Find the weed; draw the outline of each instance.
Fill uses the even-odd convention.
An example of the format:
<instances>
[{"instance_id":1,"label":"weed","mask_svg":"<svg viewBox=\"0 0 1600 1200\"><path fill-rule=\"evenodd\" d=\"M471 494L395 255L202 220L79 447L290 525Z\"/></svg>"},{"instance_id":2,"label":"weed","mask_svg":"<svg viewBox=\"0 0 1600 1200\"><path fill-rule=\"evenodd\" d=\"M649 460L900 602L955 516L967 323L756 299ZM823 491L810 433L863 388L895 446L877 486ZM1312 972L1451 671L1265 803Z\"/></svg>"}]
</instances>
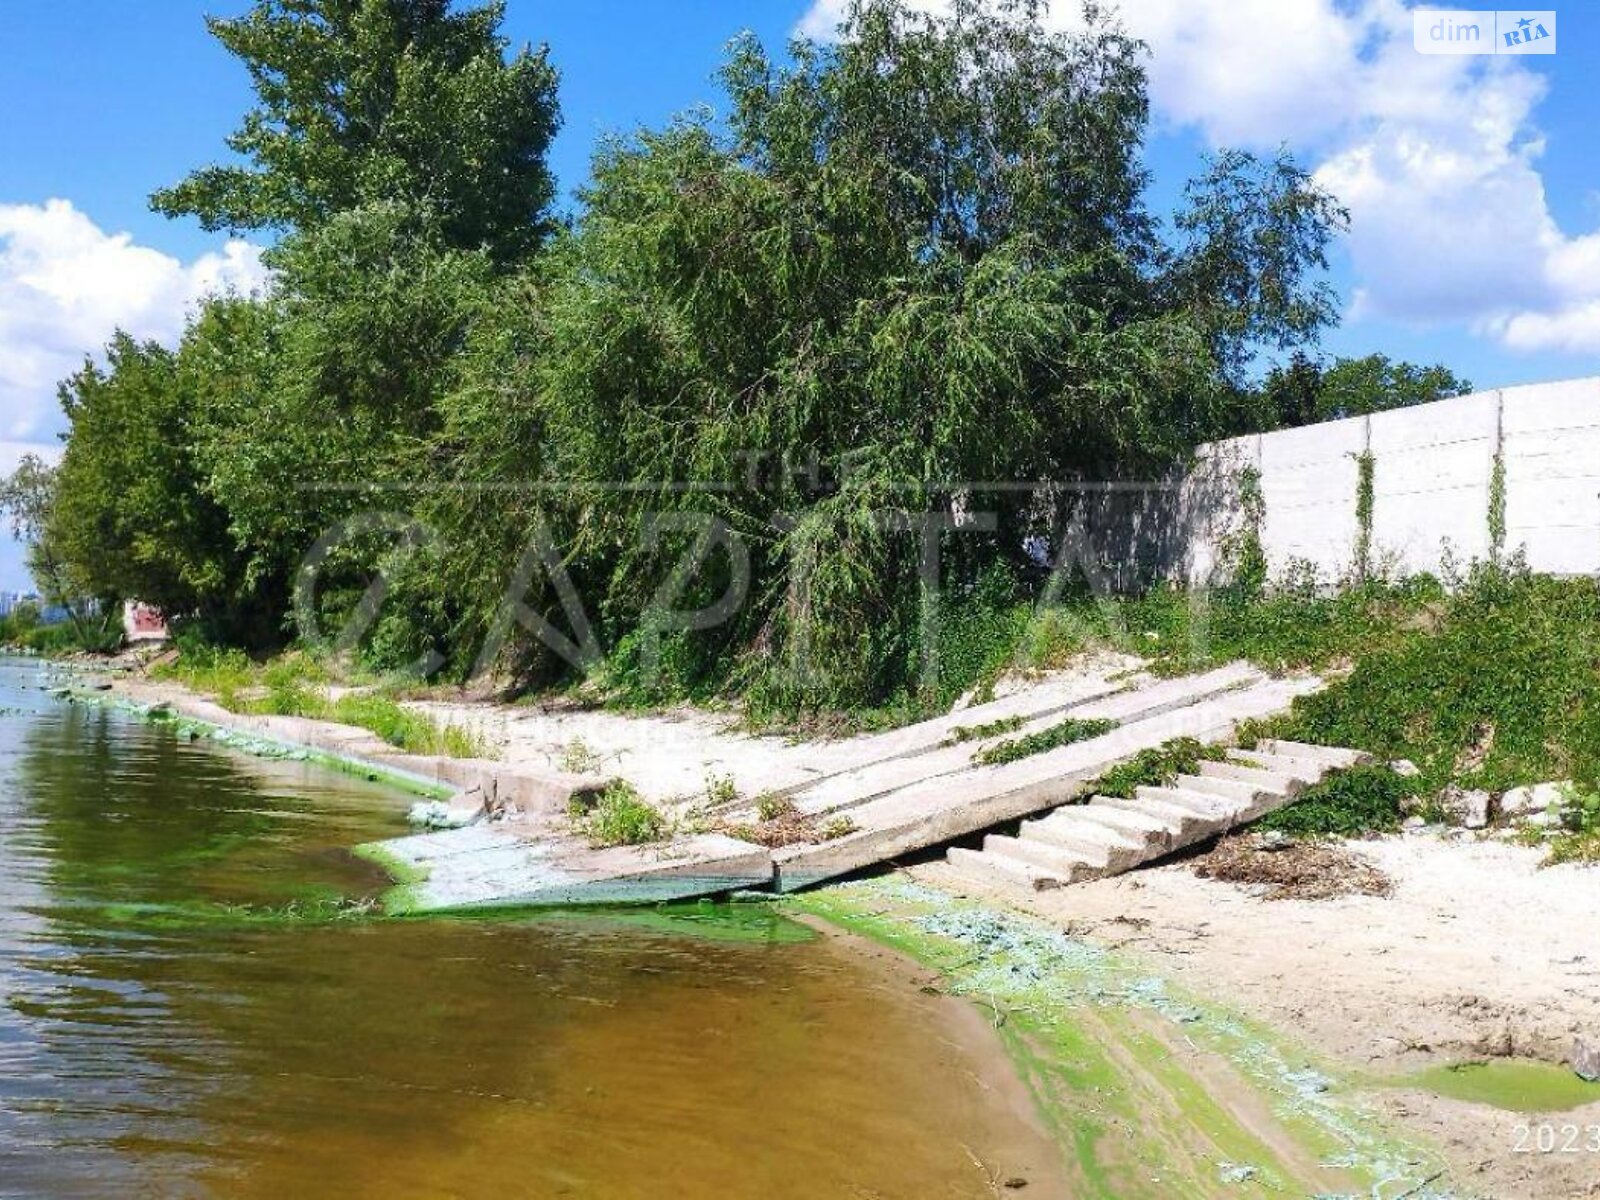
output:
<instances>
[{"instance_id":1,"label":"weed","mask_svg":"<svg viewBox=\"0 0 1600 1200\"><path fill-rule=\"evenodd\" d=\"M1306 789L1293 803L1267 816L1261 823L1263 828L1300 836L1350 837L1370 832L1388 832L1398 829L1408 804L1416 797L1418 786L1415 780L1402 777L1386 766L1367 766L1341 771Z\"/></svg>"},{"instance_id":2,"label":"weed","mask_svg":"<svg viewBox=\"0 0 1600 1200\"><path fill-rule=\"evenodd\" d=\"M1118 727L1116 721L1103 719L1087 720L1068 718L1041 731L1003 742L975 754L972 762L984 765L997 765L1015 761L1105 734Z\"/></svg>"},{"instance_id":3,"label":"weed","mask_svg":"<svg viewBox=\"0 0 1600 1200\"><path fill-rule=\"evenodd\" d=\"M584 774L593 772L599 769L602 759L581 737L575 737L568 741L561 750L557 761L562 771L572 774Z\"/></svg>"},{"instance_id":4,"label":"weed","mask_svg":"<svg viewBox=\"0 0 1600 1200\"><path fill-rule=\"evenodd\" d=\"M706 777L705 792L708 803L714 807L723 807L737 802L739 795L734 779L730 776L711 773Z\"/></svg>"},{"instance_id":5,"label":"weed","mask_svg":"<svg viewBox=\"0 0 1600 1200\"><path fill-rule=\"evenodd\" d=\"M595 848L625 845L637 845L660 841L667 834L667 823L663 814L644 800L633 786L623 781L617 781L609 785L596 801L587 808L580 807L573 814L581 831Z\"/></svg>"},{"instance_id":6,"label":"weed","mask_svg":"<svg viewBox=\"0 0 1600 1200\"><path fill-rule=\"evenodd\" d=\"M771 793L765 793L756 799L756 812L759 820L763 822L771 822L794 816L797 807L791 798Z\"/></svg>"},{"instance_id":7,"label":"weed","mask_svg":"<svg viewBox=\"0 0 1600 1200\"><path fill-rule=\"evenodd\" d=\"M1024 724L1023 717L1009 717L973 726L956 726L944 740L944 746L951 746L970 741L981 740L1017 731Z\"/></svg>"},{"instance_id":8,"label":"weed","mask_svg":"<svg viewBox=\"0 0 1600 1200\"><path fill-rule=\"evenodd\" d=\"M1600 792L1579 790L1575 788L1569 790L1562 812L1562 832L1551 845L1550 862L1600 862Z\"/></svg>"},{"instance_id":9,"label":"weed","mask_svg":"<svg viewBox=\"0 0 1600 1200\"><path fill-rule=\"evenodd\" d=\"M1219 751L1205 746L1193 738L1180 738L1170 740L1157 747L1140 752L1126 762L1113 767L1101 775L1090 790L1094 793L1113 798L1131 798L1139 786L1163 787L1171 785L1178 775L1193 773L1203 759L1219 756Z\"/></svg>"},{"instance_id":10,"label":"weed","mask_svg":"<svg viewBox=\"0 0 1600 1200\"><path fill-rule=\"evenodd\" d=\"M839 840L858 831L858 827L854 821L848 817L842 816L834 818L824 825L820 834L822 841L828 841Z\"/></svg>"}]
</instances>

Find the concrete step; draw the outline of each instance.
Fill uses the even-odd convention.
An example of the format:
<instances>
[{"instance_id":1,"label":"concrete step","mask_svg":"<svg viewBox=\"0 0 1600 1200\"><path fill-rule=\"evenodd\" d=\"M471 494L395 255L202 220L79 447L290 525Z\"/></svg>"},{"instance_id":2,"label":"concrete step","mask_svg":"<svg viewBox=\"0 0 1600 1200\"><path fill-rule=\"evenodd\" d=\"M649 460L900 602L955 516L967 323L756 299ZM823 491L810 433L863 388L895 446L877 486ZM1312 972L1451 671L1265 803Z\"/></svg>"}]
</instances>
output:
<instances>
[{"instance_id":1,"label":"concrete step","mask_svg":"<svg viewBox=\"0 0 1600 1200\"><path fill-rule=\"evenodd\" d=\"M1272 754L1290 757L1310 758L1336 768L1347 768L1369 764L1375 761L1374 756L1364 752L1347 748L1329 747L1278 739L1264 739L1258 743L1258 748Z\"/></svg>"},{"instance_id":2,"label":"concrete step","mask_svg":"<svg viewBox=\"0 0 1600 1200\"><path fill-rule=\"evenodd\" d=\"M1191 737L1208 744L1228 739L1240 722L1268 717L1285 711L1296 697L1315 691L1321 684L1315 679L1269 680L1206 695L1183 707L1122 725L1107 734L1003 765L969 766L960 772L907 785L848 810L857 831L831 841L783 847L774 851L779 891L793 891L916 850L945 843L1064 804L1081 794L1110 767L1176 737ZM1254 792L1247 787L1240 803L1254 801Z\"/></svg>"},{"instance_id":3,"label":"concrete step","mask_svg":"<svg viewBox=\"0 0 1600 1200\"><path fill-rule=\"evenodd\" d=\"M1241 808L1253 804L1268 790L1250 782L1223 779L1211 776L1180 774L1175 779L1175 786L1180 789L1218 797ZM1280 793L1285 799L1287 794Z\"/></svg>"},{"instance_id":4,"label":"concrete step","mask_svg":"<svg viewBox=\"0 0 1600 1200\"><path fill-rule=\"evenodd\" d=\"M1028 891L1043 891L1061 887L1064 883L1058 876L1045 869L1017 859L957 847L950 850L947 855L948 863L962 874L991 885L996 883Z\"/></svg>"},{"instance_id":5,"label":"concrete step","mask_svg":"<svg viewBox=\"0 0 1600 1200\"><path fill-rule=\"evenodd\" d=\"M1306 758L1299 758L1272 754L1257 750L1228 749L1226 753L1228 760L1246 766L1267 770L1317 783L1334 768L1327 762Z\"/></svg>"},{"instance_id":6,"label":"concrete step","mask_svg":"<svg viewBox=\"0 0 1600 1200\"><path fill-rule=\"evenodd\" d=\"M1117 873L1146 860L1150 852L1148 836L1120 832L1104 824L1078 816L1074 809L1064 809L1040 820L1022 822L1018 835L1019 840L1025 842L1042 842L1054 847L1065 848L1102 864L1106 873Z\"/></svg>"},{"instance_id":7,"label":"concrete step","mask_svg":"<svg viewBox=\"0 0 1600 1200\"><path fill-rule=\"evenodd\" d=\"M1203 777L1251 784L1265 791L1274 791L1290 797L1298 794L1307 785L1305 780L1289 775L1248 767L1232 762L1204 760L1198 764L1197 771Z\"/></svg>"},{"instance_id":8,"label":"concrete step","mask_svg":"<svg viewBox=\"0 0 1600 1200\"><path fill-rule=\"evenodd\" d=\"M1239 812L1242 806L1241 802L1212 793L1204 793L1178 787L1173 788L1141 786L1136 789L1136 801L1181 808L1204 819L1231 818Z\"/></svg>"},{"instance_id":9,"label":"concrete step","mask_svg":"<svg viewBox=\"0 0 1600 1200\"><path fill-rule=\"evenodd\" d=\"M1087 805L1074 806L1073 811L1082 819L1095 821L1137 839L1149 842L1170 836L1180 831L1182 823L1145 807L1129 808L1106 803L1094 797Z\"/></svg>"},{"instance_id":10,"label":"concrete step","mask_svg":"<svg viewBox=\"0 0 1600 1200\"><path fill-rule=\"evenodd\" d=\"M1074 849L1055 843L996 834L985 835L983 846L984 852L1025 862L1052 872L1065 883L1076 882L1104 874L1108 865L1108 857L1104 854Z\"/></svg>"},{"instance_id":11,"label":"concrete step","mask_svg":"<svg viewBox=\"0 0 1600 1200\"><path fill-rule=\"evenodd\" d=\"M1063 806L1045 817L1023 821L1018 838L988 836L984 854L997 860L1010 857L1038 870L1054 870L1061 885L1118 874L1222 834L1283 805L1312 778L1319 778L1329 767L1326 760L1313 761L1282 755L1267 755L1253 760L1202 761L1194 775L1178 775L1175 787L1138 787L1133 798L1096 797L1088 804ZM1087 860L1089 867L1075 868L1077 860Z\"/></svg>"},{"instance_id":12,"label":"concrete step","mask_svg":"<svg viewBox=\"0 0 1600 1200\"><path fill-rule=\"evenodd\" d=\"M1139 798L1112 798L1096 797L1093 808L1117 808L1162 819L1178 838L1186 837L1197 830L1206 829L1219 820L1231 820L1231 811L1209 806L1202 812L1195 807L1169 802L1163 799Z\"/></svg>"}]
</instances>

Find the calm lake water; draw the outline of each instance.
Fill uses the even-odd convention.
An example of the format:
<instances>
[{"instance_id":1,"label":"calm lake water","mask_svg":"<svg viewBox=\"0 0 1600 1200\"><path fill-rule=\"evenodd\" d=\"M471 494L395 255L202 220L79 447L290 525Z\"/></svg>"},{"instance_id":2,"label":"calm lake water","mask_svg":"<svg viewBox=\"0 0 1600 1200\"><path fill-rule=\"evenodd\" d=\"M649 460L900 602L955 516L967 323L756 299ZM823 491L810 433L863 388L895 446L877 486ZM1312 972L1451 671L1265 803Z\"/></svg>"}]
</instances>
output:
<instances>
[{"instance_id":1,"label":"calm lake water","mask_svg":"<svg viewBox=\"0 0 1600 1200\"><path fill-rule=\"evenodd\" d=\"M989 1197L993 1178L1031 1178L1034 1196L1052 1195L1053 1150L997 1076L988 1047L961 1033L951 1001L934 1001L857 949L753 909L424 922L380 920L361 903L384 885L344 848L401 831L408 798L316 767L254 760L183 740L171 727L45 697L36 664L0 658L0 1196L9 1197L830 1197Z\"/></svg>"}]
</instances>

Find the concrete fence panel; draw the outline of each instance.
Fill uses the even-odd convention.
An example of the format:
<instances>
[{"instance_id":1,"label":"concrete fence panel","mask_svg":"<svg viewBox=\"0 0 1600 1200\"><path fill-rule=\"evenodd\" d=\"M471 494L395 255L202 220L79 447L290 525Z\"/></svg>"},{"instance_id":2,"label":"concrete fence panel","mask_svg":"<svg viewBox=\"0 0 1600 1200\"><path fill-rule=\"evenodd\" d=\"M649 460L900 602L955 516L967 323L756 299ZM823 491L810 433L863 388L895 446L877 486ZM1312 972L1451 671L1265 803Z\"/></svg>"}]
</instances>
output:
<instances>
[{"instance_id":1,"label":"concrete fence panel","mask_svg":"<svg viewBox=\"0 0 1600 1200\"><path fill-rule=\"evenodd\" d=\"M1212 581L1225 561L1228 539L1240 529L1237 480L1240 469L1258 469L1266 508L1261 539L1271 571L1278 576L1296 561L1309 561L1330 581L1347 575L1354 563L1360 536L1358 505L1361 455L1373 456L1372 564L1405 574L1440 571L1448 558L1459 566L1490 556L1494 473L1497 454L1503 466L1506 551L1523 550L1533 571L1565 575L1600 574L1600 377L1482 392L1415 407L1203 445L1179 493L1182 533L1169 557L1168 574L1198 583Z\"/></svg>"},{"instance_id":2,"label":"concrete fence panel","mask_svg":"<svg viewBox=\"0 0 1600 1200\"><path fill-rule=\"evenodd\" d=\"M1352 564L1357 540L1356 497L1359 479L1359 458L1366 450L1367 430L1365 418L1351 418L1261 436L1261 483L1266 506L1262 540L1270 571L1277 575L1298 561L1310 561L1325 573L1341 574Z\"/></svg>"},{"instance_id":3,"label":"concrete fence panel","mask_svg":"<svg viewBox=\"0 0 1600 1200\"><path fill-rule=\"evenodd\" d=\"M1555 574L1586 574L1600 572L1600 378L1508 389L1503 392L1502 426L1506 489L1507 549L1523 549L1534 569Z\"/></svg>"},{"instance_id":4,"label":"concrete fence panel","mask_svg":"<svg viewBox=\"0 0 1600 1200\"><path fill-rule=\"evenodd\" d=\"M1374 461L1373 564L1407 574L1438 571L1446 542L1457 560L1485 559L1490 553L1489 515L1491 478L1498 437L1499 393L1488 391L1428 405L1376 414L1369 417L1370 449Z\"/></svg>"}]
</instances>

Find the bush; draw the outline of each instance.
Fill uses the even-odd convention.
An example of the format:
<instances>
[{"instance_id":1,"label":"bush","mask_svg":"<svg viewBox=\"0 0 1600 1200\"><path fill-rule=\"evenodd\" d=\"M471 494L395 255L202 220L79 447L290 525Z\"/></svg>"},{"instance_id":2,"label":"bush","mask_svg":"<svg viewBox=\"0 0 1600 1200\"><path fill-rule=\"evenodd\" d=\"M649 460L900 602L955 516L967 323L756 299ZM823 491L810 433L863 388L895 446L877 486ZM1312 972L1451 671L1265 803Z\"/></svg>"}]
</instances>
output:
<instances>
[{"instance_id":1,"label":"bush","mask_svg":"<svg viewBox=\"0 0 1600 1200\"><path fill-rule=\"evenodd\" d=\"M1204 746L1194 738L1178 738L1170 740L1158 747L1142 751L1126 762L1110 769L1098 778L1090 792L1112 798L1131 798L1139 786L1169 787L1178 775L1194 773L1202 759L1217 756L1221 751Z\"/></svg>"},{"instance_id":2,"label":"bush","mask_svg":"<svg viewBox=\"0 0 1600 1200\"><path fill-rule=\"evenodd\" d=\"M1386 766L1368 766L1342 771L1307 789L1291 804L1267 816L1261 823L1262 828L1299 836L1352 837L1374 832L1390 832L1399 828L1406 806L1418 793L1417 781L1400 776Z\"/></svg>"},{"instance_id":3,"label":"bush","mask_svg":"<svg viewBox=\"0 0 1600 1200\"><path fill-rule=\"evenodd\" d=\"M663 814L643 800L635 788L622 780L611 784L591 807L577 810L574 815L576 825L595 848L645 844L662 840L667 834L667 823Z\"/></svg>"}]
</instances>

